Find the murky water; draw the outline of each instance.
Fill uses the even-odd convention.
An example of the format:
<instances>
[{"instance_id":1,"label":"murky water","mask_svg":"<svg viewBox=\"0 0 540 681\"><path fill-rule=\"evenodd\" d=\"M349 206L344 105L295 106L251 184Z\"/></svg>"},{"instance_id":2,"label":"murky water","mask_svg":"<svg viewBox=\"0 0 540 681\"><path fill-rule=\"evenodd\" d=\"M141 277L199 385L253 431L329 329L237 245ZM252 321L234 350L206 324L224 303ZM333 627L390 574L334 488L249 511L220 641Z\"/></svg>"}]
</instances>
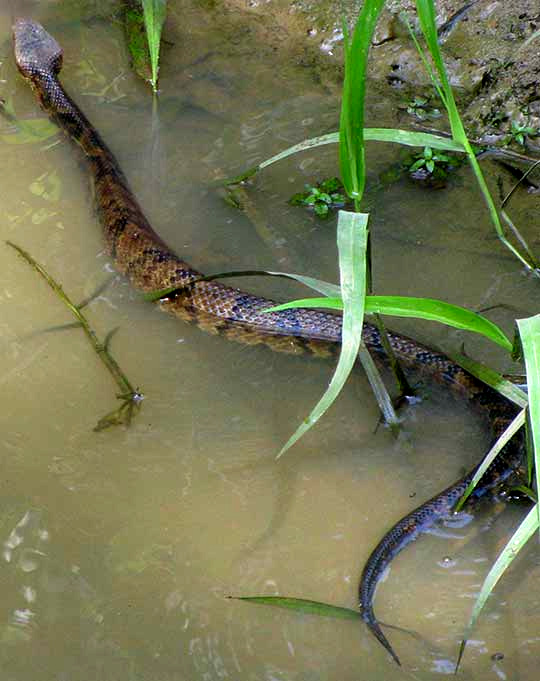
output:
<instances>
[{"instance_id":1,"label":"murky water","mask_svg":"<svg viewBox=\"0 0 540 681\"><path fill-rule=\"evenodd\" d=\"M405 435L398 440L377 424L377 412L362 376L356 375L331 413L278 464L273 457L327 385L333 367L329 363L277 355L205 335L153 309L118 278L87 310L100 335L118 326L112 347L117 360L147 398L132 428L95 433L92 426L114 405L114 386L79 331L44 332L72 320L36 274L7 246L0 247L0 365L3 474L0 478L0 540L3 544L0 590L0 652L3 677L20 681L39 679L302 680L430 679L449 672L476 592L493 558L524 512L517 508L483 513L470 528L447 528L448 537L425 536L398 559L376 599L380 619L419 632L419 639L397 631L388 632L407 668L398 670L360 624L303 616L228 600L226 595L277 594L299 596L354 607L361 566L384 531L418 502L440 490L479 458L487 440L475 417L441 393L428 390L426 401L406 413ZM254 211L268 221L271 237L265 240L245 216L226 205L211 186L216 177L237 172L295 142L335 128L338 103L303 65L284 65L278 53L262 48L255 34L238 32L234 13L225 16L172 2L158 108L154 108L148 91L129 71L120 26L72 9L61 19L61 3L20 2L0 9L0 96L13 102L19 117L32 120L41 116L32 95L13 67L9 37L12 14L25 13L43 22L65 47L64 82L116 153L156 230L185 258L204 271L265 268L305 272L336 280L334 227L286 204L286 199L306 183L336 172L335 148L300 156L266 171L250 194ZM369 190L377 291L428 295L475 307L503 304L520 305L517 315L537 311L538 282L527 279L494 238L468 172L460 172L453 190L429 192L406 183L378 188L377 175L396 158L394 149L372 148ZM92 293L110 273L81 160L63 137L18 146L3 127L0 236L24 247L53 274L76 301ZM468 649L462 676L472 679L536 679L539 644L537 548L532 546L496 591ZM462 341L457 333L427 325L401 323L400 327L428 342L455 349ZM537 199L522 194L518 217L534 243L539 216ZM265 281L250 286L285 298L297 293L290 288ZM379 124L393 123L382 102L373 101L369 116ZM467 338L467 349L491 360L501 359L479 342ZM512 315L500 308L492 317L506 324Z\"/></svg>"}]
</instances>

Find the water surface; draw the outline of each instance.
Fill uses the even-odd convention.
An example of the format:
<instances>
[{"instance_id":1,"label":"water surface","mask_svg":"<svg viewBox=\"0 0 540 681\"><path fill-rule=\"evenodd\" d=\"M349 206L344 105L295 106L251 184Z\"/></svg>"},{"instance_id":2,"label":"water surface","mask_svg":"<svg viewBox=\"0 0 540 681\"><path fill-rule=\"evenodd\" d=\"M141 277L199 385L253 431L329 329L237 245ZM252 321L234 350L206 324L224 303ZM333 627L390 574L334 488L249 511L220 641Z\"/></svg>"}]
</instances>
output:
<instances>
[{"instance_id":1,"label":"water surface","mask_svg":"<svg viewBox=\"0 0 540 681\"><path fill-rule=\"evenodd\" d=\"M407 667L399 671L361 625L302 616L227 600L227 594L289 594L354 607L361 567L380 537L399 517L458 477L486 448L486 436L475 415L442 393L425 386L423 403L406 411L403 435L397 440L382 426L363 377L358 371L329 415L278 464L273 457L328 384L333 364L236 345L186 326L148 305L119 276L88 309L88 315L101 335L118 326L113 353L130 378L145 394L143 409L131 428L95 433L91 428L114 404L114 387L79 331L45 332L71 319L46 286L10 248L0 247L0 364L3 473L0 479L0 539L3 543L0 622L0 660L6 679L41 679L301 680L432 679L449 671L475 595L492 561L524 510L485 511L470 528L449 528L446 537L425 536L398 559L377 595L377 612L382 619L419 632L420 639L393 630L388 634ZM308 182L337 173L336 150L330 147L292 159L266 171L249 191L253 210L268 223L270 237L262 238L248 218L225 203L212 185L217 176L230 175L298 141L336 128L339 102L306 68L262 47L253 33L239 31L237 17L172 2L157 108L145 86L130 73L120 25L71 10L66 20L59 3L16 2L0 11L0 96L11 100L22 119L40 117L35 100L13 66L9 38L12 14L25 13L44 23L65 49L64 83L112 147L156 230L183 257L203 271L262 268L295 270L336 281L335 224L286 205L286 199ZM377 175L398 157L393 148L370 147L369 201L377 292L427 295L478 308L498 304L519 305L517 316L536 311L538 283L529 279L496 241L468 171L460 171L451 188L433 193L404 182L383 188ZM0 235L24 247L53 274L76 301L92 293L112 271L102 245L83 163L62 136L33 144L1 143ZM536 546L530 548L495 593L466 655L463 676L472 679L536 679L538 642ZM393 324L431 344L456 349L463 342L460 334L430 325ZM516 219L536 239L537 200L522 193ZM265 280L241 285L282 297L296 295L297 289ZM384 102L374 97L367 117L380 126L396 123ZM467 337L467 350L507 368L500 354ZM500 308L492 317L508 326L513 314Z\"/></svg>"}]
</instances>

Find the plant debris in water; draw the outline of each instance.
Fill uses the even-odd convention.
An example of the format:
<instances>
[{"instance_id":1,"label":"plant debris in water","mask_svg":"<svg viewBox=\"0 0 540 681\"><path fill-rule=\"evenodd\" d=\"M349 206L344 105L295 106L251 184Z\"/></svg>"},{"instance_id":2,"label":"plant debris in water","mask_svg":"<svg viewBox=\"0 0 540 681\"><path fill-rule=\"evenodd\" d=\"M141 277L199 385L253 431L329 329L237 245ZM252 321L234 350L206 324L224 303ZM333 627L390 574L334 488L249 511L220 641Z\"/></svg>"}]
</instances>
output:
<instances>
[{"instance_id":1,"label":"plant debris in water","mask_svg":"<svg viewBox=\"0 0 540 681\"><path fill-rule=\"evenodd\" d=\"M420 121L431 120L439 118L442 114L438 108L430 106L430 97L416 96L412 99L404 104L398 106L398 108L406 111L410 115Z\"/></svg>"},{"instance_id":2,"label":"plant debris in water","mask_svg":"<svg viewBox=\"0 0 540 681\"><path fill-rule=\"evenodd\" d=\"M336 177L332 177L313 185L305 184L306 191L294 194L289 200L290 205L301 205L313 210L320 217L327 218L332 210L344 207L347 202L347 198L344 193L344 188L342 182Z\"/></svg>"},{"instance_id":3,"label":"plant debris in water","mask_svg":"<svg viewBox=\"0 0 540 681\"><path fill-rule=\"evenodd\" d=\"M115 396L121 401L121 405L116 409L110 412L100 419L93 430L100 431L112 426L119 425L129 426L133 417L140 408L143 396L139 390L134 388L109 351L109 347L114 331L108 333L102 344L81 310L88 301L77 305L72 302L63 289L33 257L27 251L7 240L8 245L14 249L37 271L59 298L75 316L77 320L76 326L80 326L100 359L111 374L121 392Z\"/></svg>"}]
</instances>

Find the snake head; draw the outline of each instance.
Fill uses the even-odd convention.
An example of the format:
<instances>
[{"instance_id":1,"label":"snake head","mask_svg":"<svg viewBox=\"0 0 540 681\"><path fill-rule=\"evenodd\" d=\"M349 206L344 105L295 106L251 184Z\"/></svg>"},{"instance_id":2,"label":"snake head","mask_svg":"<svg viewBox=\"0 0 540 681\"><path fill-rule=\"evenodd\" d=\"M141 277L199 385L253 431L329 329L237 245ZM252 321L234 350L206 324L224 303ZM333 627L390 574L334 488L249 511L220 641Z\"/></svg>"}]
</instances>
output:
<instances>
[{"instance_id":1,"label":"snake head","mask_svg":"<svg viewBox=\"0 0 540 681\"><path fill-rule=\"evenodd\" d=\"M56 41L40 24L28 19L18 18L13 26L13 32L15 59L18 67L23 76L32 80L37 80L41 78L56 74L60 71L62 64L62 49Z\"/></svg>"}]
</instances>

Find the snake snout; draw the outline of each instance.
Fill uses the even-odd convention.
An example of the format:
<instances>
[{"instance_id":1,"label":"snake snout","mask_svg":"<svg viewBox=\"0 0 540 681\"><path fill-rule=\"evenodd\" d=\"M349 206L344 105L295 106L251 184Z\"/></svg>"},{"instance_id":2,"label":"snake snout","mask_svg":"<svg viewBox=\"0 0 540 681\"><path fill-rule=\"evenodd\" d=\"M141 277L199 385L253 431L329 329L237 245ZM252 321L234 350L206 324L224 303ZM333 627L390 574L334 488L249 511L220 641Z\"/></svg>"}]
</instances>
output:
<instances>
[{"instance_id":1,"label":"snake snout","mask_svg":"<svg viewBox=\"0 0 540 681\"><path fill-rule=\"evenodd\" d=\"M29 78L33 78L44 75L48 72L58 73L62 65L62 49L55 39L39 24L29 19L18 18L13 26L13 33L15 60L19 69L23 75Z\"/></svg>"}]
</instances>

